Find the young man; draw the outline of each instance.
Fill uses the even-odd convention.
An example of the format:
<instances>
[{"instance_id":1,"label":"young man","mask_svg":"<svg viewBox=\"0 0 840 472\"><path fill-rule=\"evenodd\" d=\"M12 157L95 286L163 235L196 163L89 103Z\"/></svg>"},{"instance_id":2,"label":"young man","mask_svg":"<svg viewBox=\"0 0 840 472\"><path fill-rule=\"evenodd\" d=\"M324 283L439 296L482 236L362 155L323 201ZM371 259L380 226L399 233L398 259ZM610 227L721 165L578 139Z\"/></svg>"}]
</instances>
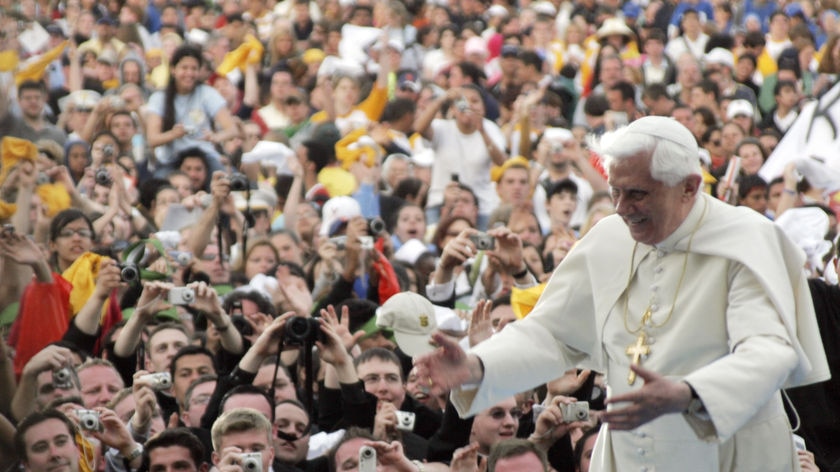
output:
<instances>
[{"instance_id":1,"label":"young man","mask_svg":"<svg viewBox=\"0 0 840 472\"><path fill-rule=\"evenodd\" d=\"M500 168L501 172L496 181L496 190L501 201L514 207L518 207L526 203L529 199L531 193L529 165L527 159L520 157L507 160Z\"/></svg>"},{"instance_id":2,"label":"young man","mask_svg":"<svg viewBox=\"0 0 840 472\"><path fill-rule=\"evenodd\" d=\"M63 414L55 410L47 410L43 412L34 413L25 418L18 426L14 438L16 450L22 455L22 463L26 472L49 472L61 467L68 472L79 472L79 462L80 454L76 441L76 428L72 421Z\"/></svg>"},{"instance_id":3,"label":"young man","mask_svg":"<svg viewBox=\"0 0 840 472\"><path fill-rule=\"evenodd\" d=\"M580 143L569 130L562 128L548 128L544 133L537 148L536 155L537 161L541 163L545 169L538 178L538 184L535 188L533 198L534 209L539 221L543 234L547 234L550 230L552 223L547 210L548 194L554 184L564 180L569 179L575 183L577 187L576 195L577 205L571 216L570 225L574 227L581 225L586 217L586 208L593 192L609 190L605 180L589 162L587 152L581 147ZM581 177L574 172L575 167L581 170Z\"/></svg>"},{"instance_id":4,"label":"young man","mask_svg":"<svg viewBox=\"0 0 840 472\"><path fill-rule=\"evenodd\" d=\"M273 428L269 420L261 412L248 408L236 408L223 414L214 422L211 432L213 446L214 450L212 456L214 466L221 470L230 465L242 465L242 454L251 453L259 453L263 471L269 471L274 458L273 437Z\"/></svg>"},{"instance_id":5,"label":"young man","mask_svg":"<svg viewBox=\"0 0 840 472\"><path fill-rule=\"evenodd\" d=\"M572 230L571 222L578 205L578 188L575 182L570 179L565 179L555 183L547 190L546 201L547 209L550 222L549 235L554 235L556 236L570 234Z\"/></svg>"},{"instance_id":6,"label":"young man","mask_svg":"<svg viewBox=\"0 0 840 472\"><path fill-rule=\"evenodd\" d=\"M782 136L788 131L798 116L799 106L801 95L795 82L786 80L780 80L774 87L774 91L775 107L768 113L764 117L758 128L763 130L769 128L775 130Z\"/></svg>"},{"instance_id":7,"label":"young man","mask_svg":"<svg viewBox=\"0 0 840 472\"><path fill-rule=\"evenodd\" d=\"M216 375L216 370L213 354L205 348L199 346L189 345L180 349L172 359L169 370L172 380L172 393L179 405L183 405L185 400L186 393L192 382L205 375Z\"/></svg>"},{"instance_id":8,"label":"young man","mask_svg":"<svg viewBox=\"0 0 840 472\"><path fill-rule=\"evenodd\" d=\"M202 442L185 428L166 429L149 440L144 447L143 462L149 472L169 472L173 471L192 472L207 472L209 467L203 460L205 450Z\"/></svg>"},{"instance_id":9,"label":"young man","mask_svg":"<svg viewBox=\"0 0 840 472\"><path fill-rule=\"evenodd\" d=\"M504 136L497 125L485 118L485 110L481 89L472 84L461 87L451 88L448 93L438 98L416 118L414 129L431 142L436 155L432 170L432 176L427 208L432 209L429 221L433 223L438 221L446 187L452 179L452 174L459 174L461 181L476 192L479 202L479 227L485 226L490 213L498 203L498 197L493 191L490 179L490 169L493 164L501 165L506 161ZM452 105L450 109L452 119L436 119L437 114L446 102Z\"/></svg>"},{"instance_id":10,"label":"young man","mask_svg":"<svg viewBox=\"0 0 840 472\"><path fill-rule=\"evenodd\" d=\"M756 175L749 175L741 178L738 185L738 205L747 207L763 215L767 216L768 204L768 184L760 177Z\"/></svg>"},{"instance_id":11,"label":"young man","mask_svg":"<svg viewBox=\"0 0 840 472\"><path fill-rule=\"evenodd\" d=\"M496 444L491 448L488 460L488 472L516 472L520 471L539 472L537 471L548 472L550 469L545 453L541 450L531 441L519 439L503 440Z\"/></svg>"}]
</instances>

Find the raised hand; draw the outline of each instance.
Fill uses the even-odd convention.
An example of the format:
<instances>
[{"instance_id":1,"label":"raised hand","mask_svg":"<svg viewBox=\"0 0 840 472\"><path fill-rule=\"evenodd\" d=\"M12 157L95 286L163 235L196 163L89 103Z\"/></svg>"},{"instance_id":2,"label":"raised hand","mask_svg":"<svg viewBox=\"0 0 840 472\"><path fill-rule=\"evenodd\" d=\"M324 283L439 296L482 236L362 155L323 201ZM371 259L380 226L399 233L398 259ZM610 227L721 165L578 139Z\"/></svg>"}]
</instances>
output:
<instances>
[{"instance_id":1,"label":"raised hand","mask_svg":"<svg viewBox=\"0 0 840 472\"><path fill-rule=\"evenodd\" d=\"M564 418L561 406L576 402L575 398L557 395L553 398L549 406L541 413L537 419L534 432L529 439L545 450L547 450L559 439L564 436L573 428L585 426L588 422L584 421L566 422Z\"/></svg>"},{"instance_id":2,"label":"raised hand","mask_svg":"<svg viewBox=\"0 0 840 472\"><path fill-rule=\"evenodd\" d=\"M490 338L493 334L493 330L492 323L490 319L490 313L492 309L492 301L486 300L480 300L472 313L468 333L470 348Z\"/></svg>"},{"instance_id":3,"label":"raised hand","mask_svg":"<svg viewBox=\"0 0 840 472\"><path fill-rule=\"evenodd\" d=\"M21 234L7 231L3 231L0 235L0 255L7 257L19 264L24 265L33 266L47 261L46 256L34 241Z\"/></svg>"},{"instance_id":4,"label":"raised hand","mask_svg":"<svg viewBox=\"0 0 840 472\"><path fill-rule=\"evenodd\" d=\"M333 306L329 305L326 309L321 309L321 317L327 324L331 326L340 339L343 345L348 352L355 346L362 337L366 334L364 330L359 330L355 333L350 333L349 328L349 307L343 305L340 320L337 315Z\"/></svg>"}]
</instances>

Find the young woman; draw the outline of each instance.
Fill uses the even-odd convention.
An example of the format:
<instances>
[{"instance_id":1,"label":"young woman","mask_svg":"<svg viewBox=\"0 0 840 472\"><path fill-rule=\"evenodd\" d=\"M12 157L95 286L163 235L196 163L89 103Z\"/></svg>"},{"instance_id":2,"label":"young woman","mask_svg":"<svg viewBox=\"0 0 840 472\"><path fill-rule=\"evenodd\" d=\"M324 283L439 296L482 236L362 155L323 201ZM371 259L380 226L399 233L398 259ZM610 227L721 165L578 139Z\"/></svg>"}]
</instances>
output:
<instances>
[{"instance_id":1,"label":"young woman","mask_svg":"<svg viewBox=\"0 0 840 472\"><path fill-rule=\"evenodd\" d=\"M174 169L175 159L179 151L192 147L198 147L204 150L210 158L212 170L221 170L220 157L215 145L222 143L235 136L239 132L224 99L215 89L199 81L199 71L203 63L202 53L200 49L189 45L178 47L173 55L170 64L170 77L166 90L153 94L149 101L147 126L148 142L154 150L155 177L164 177Z\"/></svg>"}]
</instances>

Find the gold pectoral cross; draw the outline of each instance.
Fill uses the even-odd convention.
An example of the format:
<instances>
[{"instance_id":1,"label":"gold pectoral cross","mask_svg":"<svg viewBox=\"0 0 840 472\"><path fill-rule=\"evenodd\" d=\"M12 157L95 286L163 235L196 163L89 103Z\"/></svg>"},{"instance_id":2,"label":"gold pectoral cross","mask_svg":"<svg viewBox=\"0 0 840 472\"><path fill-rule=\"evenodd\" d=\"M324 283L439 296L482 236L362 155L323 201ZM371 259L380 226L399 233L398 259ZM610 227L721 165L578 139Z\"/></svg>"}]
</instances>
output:
<instances>
[{"instance_id":1,"label":"gold pectoral cross","mask_svg":"<svg viewBox=\"0 0 840 472\"><path fill-rule=\"evenodd\" d=\"M646 356L650 354L650 345L646 343L647 339L646 333L642 331L638 336L635 343L630 345L626 349L626 354L631 357L631 364L637 365L641 365L642 356ZM634 385L636 378L636 373L631 369L628 376L628 385Z\"/></svg>"}]
</instances>

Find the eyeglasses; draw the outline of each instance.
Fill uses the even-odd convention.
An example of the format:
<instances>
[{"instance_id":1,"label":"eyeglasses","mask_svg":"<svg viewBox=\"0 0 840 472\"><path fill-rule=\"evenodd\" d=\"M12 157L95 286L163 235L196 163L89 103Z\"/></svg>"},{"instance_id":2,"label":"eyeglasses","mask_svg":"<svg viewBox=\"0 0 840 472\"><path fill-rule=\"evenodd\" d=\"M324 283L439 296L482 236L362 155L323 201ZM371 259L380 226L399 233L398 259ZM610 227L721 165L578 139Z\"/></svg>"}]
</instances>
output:
<instances>
[{"instance_id":1,"label":"eyeglasses","mask_svg":"<svg viewBox=\"0 0 840 472\"><path fill-rule=\"evenodd\" d=\"M218 258L219 254L218 253L212 254L206 254L206 253L201 255L199 259L205 261L214 261ZM228 255L224 255L222 259L224 260L222 261L226 261L230 260Z\"/></svg>"},{"instance_id":2,"label":"eyeglasses","mask_svg":"<svg viewBox=\"0 0 840 472\"><path fill-rule=\"evenodd\" d=\"M493 419L499 421L503 420L509 414L513 419L518 421L524 414L522 410L518 407L512 409L508 411L501 409L493 409L488 415Z\"/></svg>"},{"instance_id":3,"label":"eyeglasses","mask_svg":"<svg viewBox=\"0 0 840 472\"><path fill-rule=\"evenodd\" d=\"M212 395L208 394L203 394L191 398L189 402L190 405L204 405L208 403Z\"/></svg>"},{"instance_id":4,"label":"eyeglasses","mask_svg":"<svg viewBox=\"0 0 840 472\"><path fill-rule=\"evenodd\" d=\"M92 238L93 234L89 229L77 229L65 228L59 232L58 236L62 238L70 238L76 235L82 238Z\"/></svg>"}]
</instances>

